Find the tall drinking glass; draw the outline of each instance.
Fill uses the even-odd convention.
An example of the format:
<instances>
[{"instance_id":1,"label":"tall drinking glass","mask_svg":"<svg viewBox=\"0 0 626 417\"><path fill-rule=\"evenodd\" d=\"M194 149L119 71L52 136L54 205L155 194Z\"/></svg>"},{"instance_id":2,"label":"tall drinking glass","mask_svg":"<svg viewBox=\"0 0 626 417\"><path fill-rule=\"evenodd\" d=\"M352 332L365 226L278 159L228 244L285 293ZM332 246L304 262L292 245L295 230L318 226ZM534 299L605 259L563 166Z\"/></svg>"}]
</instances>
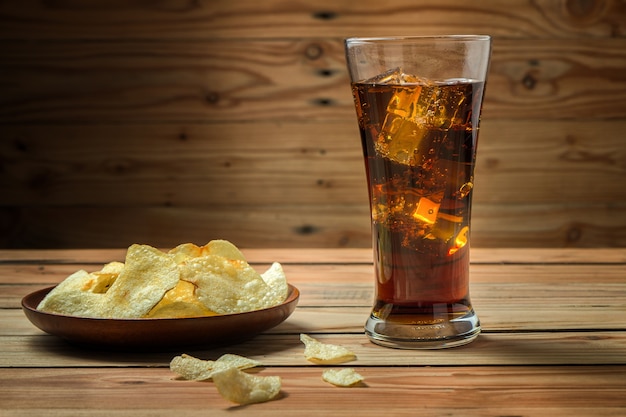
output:
<instances>
[{"instance_id":1,"label":"tall drinking glass","mask_svg":"<svg viewBox=\"0 0 626 417\"><path fill-rule=\"evenodd\" d=\"M344 42L365 160L370 200L376 285L375 303L365 326L365 332L373 342L384 346L411 349L453 347L471 342L480 333L480 322L471 304L469 292L470 224L477 139L482 102L490 56L491 40L489 36L437 36L430 37L350 38Z\"/></svg>"}]
</instances>

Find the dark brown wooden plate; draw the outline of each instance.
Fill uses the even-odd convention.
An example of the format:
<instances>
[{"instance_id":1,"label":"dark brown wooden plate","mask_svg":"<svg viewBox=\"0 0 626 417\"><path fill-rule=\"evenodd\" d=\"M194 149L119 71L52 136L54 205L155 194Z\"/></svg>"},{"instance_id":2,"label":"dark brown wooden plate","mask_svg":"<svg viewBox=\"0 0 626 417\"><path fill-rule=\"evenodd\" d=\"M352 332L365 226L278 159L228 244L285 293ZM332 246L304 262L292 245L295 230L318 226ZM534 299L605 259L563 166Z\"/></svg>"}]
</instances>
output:
<instances>
[{"instance_id":1,"label":"dark brown wooden plate","mask_svg":"<svg viewBox=\"0 0 626 417\"><path fill-rule=\"evenodd\" d=\"M247 340L262 332L270 329L286 320L296 308L299 298L299 290L290 284L288 296L282 304L269 308L242 313L190 318L111 319L88 318L48 313L36 309L41 300L54 286L30 293L22 299L22 309L29 320L37 327L45 332L62 338L73 344L83 345L91 348L125 350L135 349L150 350L167 350L178 347L197 347L220 346L236 343Z\"/></svg>"}]
</instances>

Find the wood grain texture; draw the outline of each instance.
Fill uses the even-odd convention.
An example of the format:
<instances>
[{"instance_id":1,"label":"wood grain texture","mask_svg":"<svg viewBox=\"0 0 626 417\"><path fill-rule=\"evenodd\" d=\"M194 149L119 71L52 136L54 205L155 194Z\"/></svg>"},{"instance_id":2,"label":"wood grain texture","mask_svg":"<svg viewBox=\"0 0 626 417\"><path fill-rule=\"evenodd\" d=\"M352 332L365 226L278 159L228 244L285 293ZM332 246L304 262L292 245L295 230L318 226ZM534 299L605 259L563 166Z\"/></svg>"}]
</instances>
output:
<instances>
[{"instance_id":1,"label":"wood grain texture","mask_svg":"<svg viewBox=\"0 0 626 417\"><path fill-rule=\"evenodd\" d=\"M350 415L358 406L360 415L429 416L435 415L490 416L623 416L626 409L626 330L622 316L626 305L626 281L623 274L626 257L625 249L477 249L472 253L472 298L484 324L484 331L472 344L454 349L417 351L381 348L367 341L362 329L373 288L370 249L249 249L244 252L256 268L264 268L270 261L283 259L289 280L301 289L302 299L294 314L279 326L244 343L224 347L188 348L167 352L117 352L78 348L34 328L19 309L19 297L30 290L54 283L74 268L89 267L121 257L123 250L0 250L0 409L5 416L104 416L119 415L141 417L160 415L200 416L209 414L217 416L247 415L270 416ZM203 359L216 359L224 353L234 353L260 360L265 365L256 371L256 375L279 375L282 379L282 394L276 401L239 408L221 398L212 382L181 381L167 368L171 358L184 352ZM356 352L357 360L341 366L352 367L365 377L365 384L349 389L336 388L321 381L321 372L328 367L307 362L299 335L303 331L324 342L342 345ZM377 401L378 395L393 399L392 403Z\"/></svg>"},{"instance_id":2,"label":"wood grain texture","mask_svg":"<svg viewBox=\"0 0 626 417\"><path fill-rule=\"evenodd\" d=\"M172 352L118 352L90 350L74 348L58 338L49 335L15 336L0 337L0 367L66 367L167 366L172 358L178 354L187 353L196 357L215 360L224 353L236 354L259 360L268 366L301 366L317 367L305 359L298 332L309 330L315 338L326 343L338 344L352 350L358 356L349 366L374 366L378 367L409 366L502 366L575 365L579 366L596 365L626 365L626 337L623 332L607 332L595 331L591 337L585 332L570 332L559 334L541 332L535 333L483 333L471 344L473 348L424 351L385 349L371 343L361 330L358 334L319 334L311 332L318 326L310 322L305 328L296 325L291 328L291 334L270 334L260 335L247 342L222 348L202 349L185 348L183 353L179 349ZM23 348L24 344L32 344L28 357L24 356Z\"/></svg>"},{"instance_id":3,"label":"wood grain texture","mask_svg":"<svg viewBox=\"0 0 626 417\"><path fill-rule=\"evenodd\" d=\"M157 246L174 246L184 240L200 242L216 237L231 239L241 246L285 246L286 238L299 246L370 246L366 183L360 147L352 121L305 128L295 123L273 123L196 125L62 126L7 126L0 150L5 157L0 180L5 206L0 212L3 245L11 246L50 247L116 247L142 240ZM624 121L549 121L541 122L497 120L486 122L482 128L476 172L473 240L476 246L624 246L625 208L622 190L626 175L626 155L620 132L626 129Z\"/></svg>"},{"instance_id":4,"label":"wood grain texture","mask_svg":"<svg viewBox=\"0 0 626 417\"><path fill-rule=\"evenodd\" d=\"M478 3L460 3L456 0L422 0L418 2L410 0L394 0L383 3L372 0L363 0L356 4L350 1L322 0L286 3L279 0L259 2L252 0L180 0L164 2L146 2L141 0L100 2L93 0L86 2L63 0L40 2L33 0L24 0L16 3L4 2L1 9L6 24L1 26L0 37L37 39L44 38L121 39L165 38L170 39L208 38L262 38L304 36L344 37L351 36L392 36L405 33L418 33L428 35L458 33L489 33L498 37L546 39L555 38L624 37L626 33L626 8L622 0L608 1L586 1L542 0L530 2L522 0L506 1L489 0Z\"/></svg>"},{"instance_id":5,"label":"wood grain texture","mask_svg":"<svg viewBox=\"0 0 626 417\"><path fill-rule=\"evenodd\" d=\"M94 206L98 207L157 206L222 206L311 204L328 205L357 204L367 207L367 187L360 141L355 119L340 122L318 123L275 122L195 124L87 125L12 125L4 127L0 150L3 160L0 182L5 203L28 206ZM620 189L626 186L626 148L622 144L626 120L551 120L547 121L486 119L481 128L476 168L475 203L541 204L546 203L594 205L624 203L624 196Z\"/></svg>"},{"instance_id":6,"label":"wood grain texture","mask_svg":"<svg viewBox=\"0 0 626 417\"><path fill-rule=\"evenodd\" d=\"M0 247L121 247L140 240L160 247L224 237L246 247L368 247L370 243L365 177L342 44L343 37L418 34L487 33L494 39L476 171L473 245L489 247L626 247L626 145L626 3L622 0L485 1L475 5L457 0L402 0L353 2L320 0L305 2L226 0L118 1L26 0L0 3Z\"/></svg>"},{"instance_id":7,"label":"wood grain texture","mask_svg":"<svg viewBox=\"0 0 626 417\"><path fill-rule=\"evenodd\" d=\"M137 369L130 375L127 369L74 369L62 372L45 369L0 369L0 382L7 390L2 405L24 416L56 415L73 416L83 415L87 411L90 415L101 416L99 410L112 408L123 415L138 417L161 415L153 408L165 395L179 399L169 405L170 411L180 416L227 416L252 413L256 416L308 416L318 414L321 400L327 412L342 414L366 404L358 413L364 416L379 416L389 412L389 402L376 402L369 406L373 391L387 397L392 395L396 398L394 416L468 415L477 416L500 415L550 416L561 417L599 415L611 417L621 416L626 402L622 395L626 387L620 374L625 368L620 366L588 367L542 367L472 367L385 369L355 367L366 379L366 386L346 390L325 386L320 377L321 369L279 368L262 371L261 375L279 375L283 380L283 395L279 401L237 408L220 397L212 383L177 381L166 369ZM77 391L84 392L85 396L81 401L81 410L75 409L75 398L70 394ZM56 410L47 409L50 398L55 398ZM45 393L31 398L32 392ZM111 404L111 397L119 400ZM30 386L28 391L19 387Z\"/></svg>"},{"instance_id":8,"label":"wood grain texture","mask_svg":"<svg viewBox=\"0 0 626 417\"><path fill-rule=\"evenodd\" d=\"M626 253L623 248L544 248L539 251L531 248L502 248L473 248L471 252L471 265L506 264L525 265L529 264L610 265L626 264ZM116 249L31 249L27 250L13 249L0 249L0 263L5 270L0 274L0 278L13 269L15 273L26 267L36 268L42 275L46 275L46 268L58 264L60 268L69 265L99 265L116 260L123 259L126 253L126 247ZM269 264L277 260L283 264L303 264L334 265L338 264L359 265L372 265L372 249L353 248L242 248L245 257L253 266L260 263ZM168 246L161 250L169 250ZM26 279L23 275L19 279Z\"/></svg>"},{"instance_id":9,"label":"wood grain texture","mask_svg":"<svg viewBox=\"0 0 626 417\"><path fill-rule=\"evenodd\" d=\"M205 243L211 239L220 238L229 240L241 247L353 247L370 248L371 242L368 209L360 205L344 204L340 206L290 205L223 207L218 206L121 208L111 207L31 207L0 210L4 233L0 239L6 247L59 248L93 247L98 248L126 247L133 243L146 243L155 246L172 247L185 242ZM476 247L579 247L624 246L626 239L624 235L626 207L622 204L566 206L556 205L541 205L475 204L473 211L472 245Z\"/></svg>"},{"instance_id":10,"label":"wood grain texture","mask_svg":"<svg viewBox=\"0 0 626 417\"><path fill-rule=\"evenodd\" d=\"M198 122L268 120L330 121L355 119L342 41L337 39L235 39L177 42L76 42L7 43L0 58L0 75L6 82L0 104L0 122L28 122L67 123ZM626 39L511 40L495 38L493 44L493 51L483 112L484 118L551 119L626 118Z\"/></svg>"}]
</instances>

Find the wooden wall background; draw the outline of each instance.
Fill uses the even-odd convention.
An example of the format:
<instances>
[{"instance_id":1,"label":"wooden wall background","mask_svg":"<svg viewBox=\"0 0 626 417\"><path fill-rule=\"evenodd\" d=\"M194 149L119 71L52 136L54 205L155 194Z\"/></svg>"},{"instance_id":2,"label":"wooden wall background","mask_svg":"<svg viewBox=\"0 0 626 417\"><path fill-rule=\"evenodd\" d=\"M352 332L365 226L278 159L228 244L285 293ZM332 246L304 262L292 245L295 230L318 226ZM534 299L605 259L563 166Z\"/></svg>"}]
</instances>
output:
<instances>
[{"instance_id":1,"label":"wooden wall background","mask_svg":"<svg viewBox=\"0 0 626 417\"><path fill-rule=\"evenodd\" d=\"M480 0L310 0L0 0L0 247L8 248L124 247L136 241L166 248L188 240L200 244L214 238L227 238L242 247L369 247L370 237L365 176L343 51L343 37L358 36L476 33L493 35L494 44L481 132L474 201L473 246L490 247L626 246L626 2L617 0Z\"/></svg>"}]
</instances>

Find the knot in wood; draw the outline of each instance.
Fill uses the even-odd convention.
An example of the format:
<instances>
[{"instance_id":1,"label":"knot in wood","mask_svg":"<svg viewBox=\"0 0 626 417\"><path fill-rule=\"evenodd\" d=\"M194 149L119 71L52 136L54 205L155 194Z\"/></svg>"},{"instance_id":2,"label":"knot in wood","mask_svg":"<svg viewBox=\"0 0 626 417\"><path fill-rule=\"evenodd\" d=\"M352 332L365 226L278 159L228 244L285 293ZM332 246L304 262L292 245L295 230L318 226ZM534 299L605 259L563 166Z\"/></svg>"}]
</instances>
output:
<instances>
[{"instance_id":1,"label":"knot in wood","mask_svg":"<svg viewBox=\"0 0 626 417\"><path fill-rule=\"evenodd\" d=\"M574 243L580 241L580 240L582 236L582 231L579 225L572 225L567 231L566 237L566 241L569 243Z\"/></svg>"},{"instance_id":2,"label":"knot in wood","mask_svg":"<svg viewBox=\"0 0 626 417\"><path fill-rule=\"evenodd\" d=\"M314 226L309 224L306 224L295 228L295 232L298 234L303 235L309 235L317 232L318 228Z\"/></svg>"},{"instance_id":3,"label":"knot in wood","mask_svg":"<svg viewBox=\"0 0 626 417\"><path fill-rule=\"evenodd\" d=\"M529 90L533 90L537 83L536 79L532 74L528 73L522 78L522 83L525 88Z\"/></svg>"},{"instance_id":4,"label":"knot in wood","mask_svg":"<svg viewBox=\"0 0 626 417\"><path fill-rule=\"evenodd\" d=\"M210 92L206 94L205 98L206 102L211 104L215 104L219 102L220 98L219 94L216 92Z\"/></svg>"},{"instance_id":5,"label":"knot in wood","mask_svg":"<svg viewBox=\"0 0 626 417\"><path fill-rule=\"evenodd\" d=\"M305 55L308 59L315 60L319 58L323 55L323 50L321 46L317 44L311 44L306 47L305 51Z\"/></svg>"},{"instance_id":6,"label":"knot in wood","mask_svg":"<svg viewBox=\"0 0 626 417\"><path fill-rule=\"evenodd\" d=\"M314 12L312 16L316 19L323 20L331 20L337 18L338 14L336 12L330 11L325 10L325 11Z\"/></svg>"},{"instance_id":7,"label":"knot in wood","mask_svg":"<svg viewBox=\"0 0 626 417\"><path fill-rule=\"evenodd\" d=\"M326 106L330 106L334 104L333 100L328 98L318 98L313 100L313 104L319 106L325 107Z\"/></svg>"}]
</instances>

